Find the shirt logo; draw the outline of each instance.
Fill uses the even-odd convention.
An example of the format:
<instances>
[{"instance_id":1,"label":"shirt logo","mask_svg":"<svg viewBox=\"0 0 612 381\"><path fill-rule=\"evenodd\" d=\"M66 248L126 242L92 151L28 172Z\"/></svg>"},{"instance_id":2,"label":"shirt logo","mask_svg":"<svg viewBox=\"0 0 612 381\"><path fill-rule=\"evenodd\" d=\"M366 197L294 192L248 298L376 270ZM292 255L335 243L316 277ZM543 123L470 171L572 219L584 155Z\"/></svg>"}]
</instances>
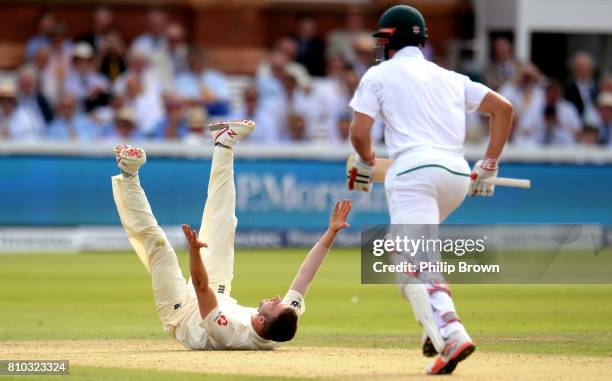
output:
<instances>
[{"instance_id":1,"label":"shirt logo","mask_svg":"<svg viewBox=\"0 0 612 381\"><path fill-rule=\"evenodd\" d=\"M174 310L177 310L182 307L182 304L180 303L178 303L174 305Z\"/></svg>"},{"instance_id":2,"label":"shirt logo","mask_svg":"<svg viewBox=\"0 0 612 381\"><path fill-rule=\"evenodd\" d=\"M228 321L224 314L220 314L216 322L217 324L217 325L225 327L228 325Z\"/></svg>"},{"instance_id":3,"label":"shirt logo","mask_svg":"<svg viewBox=\"0 0 612 381\"><path fill-rule=\"evenodd\" d=\"M413 28L413 33L415 34L419 34L421 30L419 26L418 25L414 25Z\"/></svg>"}]
</instances>

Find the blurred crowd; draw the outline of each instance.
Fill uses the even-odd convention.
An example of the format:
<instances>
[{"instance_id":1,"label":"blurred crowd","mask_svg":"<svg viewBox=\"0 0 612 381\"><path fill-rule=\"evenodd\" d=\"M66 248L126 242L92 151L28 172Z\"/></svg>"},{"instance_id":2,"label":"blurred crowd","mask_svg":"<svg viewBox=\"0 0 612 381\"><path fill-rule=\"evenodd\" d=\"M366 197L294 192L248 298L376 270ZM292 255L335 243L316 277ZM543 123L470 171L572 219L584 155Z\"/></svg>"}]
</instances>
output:
<instances>
[{"instance_id":1,"label":"blurred crowd","mask_svg":"<svg viewBox=\"0 0 612 381\"><path fill-rule=\"evenodd\" d=\"M265 142L289 141L346 140L351 115L347 105L360 77L372 63L370 33L363 29L363 17L357 9L348 12L345 26L329 34L325 40L319 37L316 19L308 15L300 16L295 32L278 39L270 53L259 65L254 76L233 87L234 78L210 67L207 50L187 40L185 28L158 9L147 13L147 30L128 44L115 25L112 9L100 6L93 11L90 33L70 39L67 27L50 12L42 13L37 22L37 34L27 41L24 63L13 80L0 82L0 140L55 140L110 141L150 139L175 139L193 143L210 138L204 126L216 119L254 119L258 127L251 140ZM383 138L380 124L377 128L378 140Z\"/></svg>"},{"instance_id":2,"label":"blurred crowd","mask_svg":"<svg viewBox=\"0 0 612 381\"><path fill-rule=\"evenodd\" d=\"M507 38L501 37L494 40L492 47L493 59L482 75L486 84L507 98L514 105L515 117L511 140L511 145L523 147L592 145L612 146L612 73L601 73L599 82L594 59L587 52L575 52L568 65L570 75L567 81L563 83L556 79L546 78L534 64L529 62L520 63L514 58L512 44ZM486 125L480 116L472 116L469 123L469 138L475 140L482 139L486 134Z\"/></svg>"},{"instance_id":3,"label":"blurred crowd","mask_svg":"<svg viewBox=\"0 0 612 381\"><path fill-rule=\"evenodd\" d=\"M316 17L300 15L294 31L279 38L267 56L259 64L254 77L239 81L211 67L207 50L189 40L183 25L172 20L161 10L150 10L147 15L147 30L128 44L115 24L112 9L102 6L92 11L91 31L83 36L70 37L69 29L50 12L42 13L37 22L37 34L27 41L24 61L14 79L0 82L0 140L28 141L42 139L64 141L77 139L83 141L164 140L173 139L195 144L210 138L205 127L211 121L223 119L254 119L259 128L248 139L261 142L322 141L342 142L348 140L351 115L348 103L362 76L373 63L371 32L365 29L363 16L357 8L348 10L344 25L324 36L319 34ZM597 82L595 61L587 54L579 51L571 60L571 80L565 83L545 78L533 64L516 62L511 41L499 37L493 43L493 59L482 75L483 82L509 99L515 107L516 115L511 143L518 146L571 145L612 145L612 77L605 75ZM484 142L487 134L486 119L472 113L468 119L468 142ZM383 141L383 124L378 120L372 133L375 141ZM430 58L432 53L429 46L424 53Z\"/></svg>"}]
</instances>

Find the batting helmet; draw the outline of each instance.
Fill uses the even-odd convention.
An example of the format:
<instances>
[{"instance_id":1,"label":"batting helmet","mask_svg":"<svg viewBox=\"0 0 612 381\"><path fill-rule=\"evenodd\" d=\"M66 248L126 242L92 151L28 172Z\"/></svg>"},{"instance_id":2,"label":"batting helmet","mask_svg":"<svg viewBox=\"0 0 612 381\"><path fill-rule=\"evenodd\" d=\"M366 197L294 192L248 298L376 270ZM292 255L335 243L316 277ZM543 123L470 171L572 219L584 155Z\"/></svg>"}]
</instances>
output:
<instances>
[{"instance_id":1,"label":"batting helmet","mask_svg":"<svg viewBox=\"0 0 612 381\"><path fill-rule=\"evenodd\" d=\"M396 5L386 10L380 18L378 25L378 29L373 36L378 39L375 49L375 57L378 62L384 61L389 58L389 50L398 50L406 46L413 46L424 45L428 36L425 21L422 15L416 8L406 5Z\"/></svg>"}]
</instances>

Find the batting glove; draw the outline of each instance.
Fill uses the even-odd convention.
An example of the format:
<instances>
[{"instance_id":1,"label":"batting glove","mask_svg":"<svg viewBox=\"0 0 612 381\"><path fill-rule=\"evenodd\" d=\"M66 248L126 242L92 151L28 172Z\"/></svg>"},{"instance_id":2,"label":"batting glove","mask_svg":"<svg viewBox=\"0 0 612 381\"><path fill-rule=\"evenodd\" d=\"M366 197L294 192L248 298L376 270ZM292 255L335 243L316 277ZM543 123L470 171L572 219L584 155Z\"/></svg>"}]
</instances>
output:
<instances>
[{"instance_id":1,"label":"batting glove","mask_svg":"<svg viewBox=\"0 0 612 381\"><path fill-rule=\"evenodd\" d=\"M480 181L489 178L497 177L498 172L497 159L489 159L485 158L484 160L480 160L475 164L470 176L471 181L470 182L468 194L471 196L493 196L495 185L491 184L486 184Z\"/></svg>"},{"instance_id":2,"label":"batting glove","mask_svg":"<svg viewBox=\"0 0 612 381\"><path fill-rule=\"evenodd\" d=\"M347 186L350 191L355 190L365 192L370 192L372 189L372 170L373 172L372 166L369 165L356 156L352 156L347 163Z\"/></svg>"}]
</instances>

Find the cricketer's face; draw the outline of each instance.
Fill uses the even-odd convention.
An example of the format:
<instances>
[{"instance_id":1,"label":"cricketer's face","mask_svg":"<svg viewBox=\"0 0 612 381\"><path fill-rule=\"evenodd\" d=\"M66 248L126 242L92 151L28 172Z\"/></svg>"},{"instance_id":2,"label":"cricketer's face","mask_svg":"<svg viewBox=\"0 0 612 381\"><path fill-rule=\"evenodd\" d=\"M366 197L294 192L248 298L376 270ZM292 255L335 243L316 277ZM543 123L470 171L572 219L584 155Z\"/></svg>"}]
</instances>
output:
<instances>
[{"instance_id":1,"label":"cricketer's face","mask_svg":"<svg viewBox=\"0 0 612 381\"><path fill-rule=\"evenodd\" d=\"M259 305L258 310L258 314L269 317L274 317L278 315L282 310L288 307L288 304L281 303L281 299L279 295L277 295L271 299L262 300Z\"/></svg>"}]
</instances>

